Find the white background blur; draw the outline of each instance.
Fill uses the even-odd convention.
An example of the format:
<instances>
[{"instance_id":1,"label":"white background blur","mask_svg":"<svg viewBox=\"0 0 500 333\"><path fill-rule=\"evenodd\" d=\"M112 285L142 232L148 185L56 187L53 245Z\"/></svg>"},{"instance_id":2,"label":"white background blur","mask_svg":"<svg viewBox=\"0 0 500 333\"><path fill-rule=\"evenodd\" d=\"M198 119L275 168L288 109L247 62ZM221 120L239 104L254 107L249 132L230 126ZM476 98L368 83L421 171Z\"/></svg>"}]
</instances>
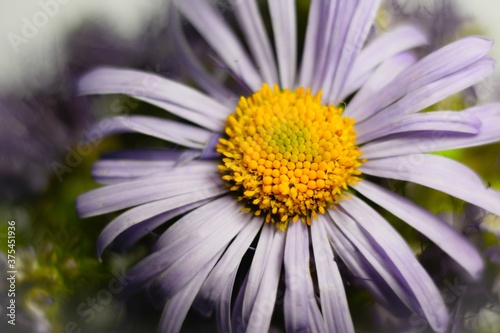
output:
<instances>
[{"instance_id":1,"label":"white background blur","mask_svg":"<svg viewBox=\"0 0 500 333\"><path fill-rule=\"evenodd\" d=\"M134 38L151 16L157 15L167 0L0 0L0 89L7 87L16 87L20 81L24 81L34 73L46 72L48 78L58 62L65 58L60 48L64 35L84 20L90 18L96 18L107 21L120 34L126 38ZM466 14L474 16L488 36L500 41L500 21L497 16L500 11L500 1L488 0L457 0ZM32 37L20 42L14 48L13 43L14 34L23 37L22 30L26 18L33 23L34 17L42 10L42 3L46 4L51 3L57 3L57 11L44 23ZM496 59L500 59L500 46L496 45L492 55Z\"/></svg>"}]
</instances>

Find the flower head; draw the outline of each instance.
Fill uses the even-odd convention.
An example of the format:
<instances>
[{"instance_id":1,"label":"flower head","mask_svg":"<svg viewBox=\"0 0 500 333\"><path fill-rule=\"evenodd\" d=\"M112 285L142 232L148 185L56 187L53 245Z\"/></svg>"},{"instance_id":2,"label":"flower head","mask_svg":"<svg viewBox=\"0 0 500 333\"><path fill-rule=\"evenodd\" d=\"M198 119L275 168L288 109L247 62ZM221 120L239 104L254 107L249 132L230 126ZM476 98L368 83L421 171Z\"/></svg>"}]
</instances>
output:
<instances>
[{"instance_id":1,"label":"flower head","mask_svg":"<svg viewBox=\"0 0 500 333\"><path fill-rule=\"evenodd\" d=\"M324 214L326 209L336 203L348 186L360 181L355 175L360 173L357 169L361 164L358 160L360 153L355 141L354 121L341 115L343 110L332 106L324 106L321 102L321 93L315 96L301 88L293 92L288 89L281 91L276 84L274 90L265 85L248 99L242 97L234 113L228 117L225 131L229 139L221 138L216 150L225 157L219 169L223 175L222 179L230 184L230 190L240 192L239 199L250 205L249 211L253 207L257 216L264 214L266 223L271 221L284 231L289 220L296 222L300 217L310 225L312 216L317 218L317 212Z\"/></svg>"},{"instance_id":2,"label":"flower head","mask_svg":"<svg viewBox=\"0 0 500 333\"><path fill-rule=\"evenodd\" d=\"M492 72L493 62L487 55L493 42L483 37L466 37L419 60L411 50L426 44L426 36L413 26L403 25L366 42L379 1L340 1L316 0L311 2L303 54L298 56L295 2L284 0L268 1L274 39L274 52L256 1L233 1L234 13L252 56L248 54L230 26L209 0L176 1L173 6L173 39L192 78L208 95L184 84L144 72L101 67L83 76L79 87L82 94L124 93L164 109L186 121L139 116L115 117L97 126L105 134L136 132L160 138L185 148L121 152L95 164L93 176L106 186L80 196L76 206L83 217L127 209L104 229L98 242L99 254L117 238L129 245L165 222L178 218L158 239L153 253L130 270L138 286L151 282L167 299L161 325L163 332L178 332L191 305L208 316L215 310L220 331L236 330L265 333L270 327L283 265L284 271L284 312L287 331L350 332L354 331L336 258L343 262L385 307L424 317L435 331L447 330L448 312L438 290L403 238L368 202L374 202L418 230L459 263L472 277L480 274L483 264L477 250L458 232L435 215L375 183L378 177L409 181L439 190L500 215L500 194L486 187L475 173L459 163L427 152L479 145L499 140L500 105L484 105L460 112L442 111L419 113L423 109L478 82ZM236 97L229 86L208 71L193 53L179 25L179 13L201 34L229 75L250 92ZM249 269L239 265L247 253L253 259ZM243 273L244 279L240 286L235 278Z\"/></svg>"}]
</instances>

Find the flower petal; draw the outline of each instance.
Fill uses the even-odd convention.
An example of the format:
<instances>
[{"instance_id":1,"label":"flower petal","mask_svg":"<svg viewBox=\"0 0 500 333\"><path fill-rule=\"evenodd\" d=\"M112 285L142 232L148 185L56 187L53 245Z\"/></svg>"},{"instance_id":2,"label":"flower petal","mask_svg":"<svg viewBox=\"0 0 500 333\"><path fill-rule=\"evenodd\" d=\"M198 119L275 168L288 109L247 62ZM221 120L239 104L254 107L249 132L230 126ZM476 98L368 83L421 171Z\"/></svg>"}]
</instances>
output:
<instances>
[{"instance_id":1,"label":"flower petal","mask_svg":"<svg viewBox=\"0 0 500 333\"><path fill-rule=\"evenodd\" d=\"M335 11L325 10L335 3L334 1L322 0L312 0L310 4L306 32L305 42L302 56L302 60L299 77L298 84L299 87L311 87L313 76L315 72L315 68L318 62L319 57L318 56L322 49L320 47L323 32L326 31L326 23L328 20L327 16Z\"/></svg>"},{"instance_id":2,"label":"flower petal","mask_svg":"<svg viewBox=\"0 0 500 333\"><path fill-rule=\"evenodd\" d=\"M484 264L481 256L476 249L465 237L444 221L437 216L426 210L416 205L409 200L368 181L364 180L354 186L355 190L401 219L420 232L436 244L459 264L473 277L478 277L484 267Z\"/></svg>"},{"instance_id":3,"label":"flower petal","mask_svg":"<svg viewBox=\"0 0 500 333\"><path fill-rule=\"evenodd\" d=\"M176 51L178 52L178 59L183 66L199 86L216 99L231 108L235 106L234 100L236 100L236 96L213 77L202 65L193 52L186 39L182 29L178 11L171 10L170 25L172 31L171 35L176 47Z\"/></svg>"},{"instance_id":4,"label":"flower petal","mask_svg":"<svg viewBox=\"0 0 500 333\"><path fill-rule=\"evenodd\" d=\"M189 21L193 25L230 69L254 91L259 90L262 84L262 79L255 68L244 49L232 31L211 3L203 0L198 0L182 1L176 0L175 5Z\"/></svg>"},{"instance_id":5,"label":"flower petal","mask_svg":"<svg viewBox=\"0 0 500 333\"><path fill-rule=\"evenodd\" d=\"M331 246L326 236L326 232L324 227L325 221L319 221L311 224L311 241L314 253L314 260L318 279L321 307L323 315L326 332L354 332L354 329L349 308L343 282L332 252Z\"/></svg>"},{"instance_id":6,"label":"flower petal","mask_svg":"<svg viewBox=\"0 0 500 333\"><path fill-rule=\"evenodd\" d=\"M138 223L130 227L119 235L114 241L116 249L120 252L128 249L146 235L154 233L154 229L176 217L182 215L208 203L213 200L213 197L210 198L194 202L178 208L176 208ZM103 247L98 241L98 249ZM220 194L224 193L222 190Z\"/></svg>"},{"instance_id":7,"label":"flower petal","mask_svg":"<svg viewBox=\"0 0 500 333\"><path fill-rule=\"evenodd\" d=\"M236 237L215 267L210 273L200 289L200 291L196 298L194 307L204 315L209 316L216 305L226 285L230 282L230 277L237 271L243 257L252 243L262 226L262 219L255 217L247 223L247 224Z\"/></svg>"},{"instance_id":8,"label":"flower petal","mask_svg":"<svg viewBox=\"0 0 500 333\"><path fill-rule=\"evenodd\" d=\"M272 1L268 1L268 4L271 16L271 21L273 28L275 44L277 55L280 78L280 87L292 89L294 85L297 63L297 41L296 6L294 0L276 0Z\"/></svg>"},{"instance_id":9,"label":"flower petal","mask_svg":"<svg viewBox=\"0 0 500 333\"><path fill-rule=\"evenodd\" d=\"M273 239L276 227L273 230L273 226L264 225L259 236L259 238L248 276L248 282L244 292L241 316L245 322L249 318L259 290L259 286L264 275L269 253L271 250L273 243Z\"/></svg>"},{"instance_id":10,"label":"flower petal","mask_svg":"<svg viewBox=\"0 0 500 333\"><path fill-rule=\"evenodd\" d=\"M237 271L234 271L227 279L228 282L224 285L222 293L219 298L219 301L217 305L216 314L217 327L219 332L223 332L232 333L231 318L231 305L234 283L237 275Z\"/></svg>"},{"instance_id":11,"label":"flower petal","mask_svg":"<svg viewBox=\"0 0 500 333\"><path fill-rule=\"evenodd\" d=\"M358 0L352 1L348 1L336 0L332 1L324 0L321 4L321 11L316 44L314 73L312 77L311 87L313 92L317 92L324 87L326 80L332 80L334 76L334 71L339 61L340 53L346 33L347 34L350 21L358 4ZM323 89L323 99L326 103L328 97Z\"/></svg>"},{"instance_id":12,"label":"flower petal","mask_svg":"<svg viewBox=\"0 0 500 333\"><path fill-rule=\"evenodd\" d=\"M390 261L394 264L394 268L398 270L401 275L400 278L406 281L414 296L418 301L425 316L432 328L439 332L444 332L448 324L448 315L446 307L440 294L433 281L418 262L410 248L397 232L375 211L361 200L353 196L350 199L341 201L340 204L361 228L369 235L385 254Z\"/></svg>"},{"instance_id":13,"label":"flower petal","mask_svg":"<svg viewBox=\"0 0 500 333\"><path fill-rule=\"evenodd\" d=\"M191 168L192 174L185 174L189 169L178 168L165 175L143 178L124 183L112 185L90 191L79 196L76 203L78 215L82 217L88 217L107 213L153 201L167 198L182 194L207 191L211 192L215 189L221 186L220 180L215 177L216 171L215 165L201 165Z\"/></svg>"},{"instance_id":14,"label":"flower petal","mask_svg":"<svg viewBox=\"0 0 500 333\"><path fill-rule=\"evenodd\" d=\"M170 170L174 168L177 162L174 160L158 160L154 161L134 160L122 160L106 159L104 160L100 160L92 165L92 177L98 182L103 183L116 183L134 180L138 178L152 176L163 171Z\"/></svg>"},{"instance_id":15,"label":"flower petal","mask_svg":"<svg viewBox=\"0 0 500 333\"><path fill-rule=\"evenodd\" d=\"M320 311L315 298L309 264L309 245L307 225L301 222L297 222L289 224L286 233L286 237L284 257L285 281L286 287L284 297L284 306L285 324L287 332L301 332L310 331L312 327L320 328L318 330L324 333L325 329Z\"/></svg>"},{"instance_id":16,"label":"flower petal","mask_svg":"<svg viewBox=\"0 0 500 333\"><path fill-rule=\"evenodd\" d=\"M187 283L178 293L168 300L164 308L159 327L162 332L176 333L181 331L182 325L194 299L206 277L214 265L216 264L218 256L215 256L213 259L206 263L200 271L196 274L194 278Z\"/></svg>"},{"instance_id":17,"label":"flower petal","mask_svg":"<svg viewBox=\"0 0 500 333\"><path fill-rule=\"evenodd\" d=\"M353 13L349 8L346 12L342 11L337 12L339 22L334 33L334 43L329 45L335 49L331 54L333 57L328 59L325 78L321 87L325 94L324 99L330 103L337 104L340 102L339 98L344 86L347 82L348 76L355 61L365 41L377 10L380 4L380 0L362 0L354 1L350 0L348 6L355 6Z\"/></svg>"},{"instance_id":18,"label":"flower petal","mask_svg":"<svg viewBox=\"0 0 500 333\"><path fill-rule=\"evenodd\" d=\"M403 52L386 60L382 63L374 70L365 74L367 77L362 77L346 85L346 96L352 94L355 90L359 89L353 97L350 103L354 103L355 100L362 100L369 96L371 96L380 91L399 75L402 72L415 63L417 60L416 54L409 52ZM346 116L351 117L350 112L352 108L347 108L344 112Z\"/></svg>"},{"instance_id":19,"label":"flower petal","mask_svg":"<svg viewBox=\"0 0 500 333\"><path fill-rule=\"evenodd\" d=\"M402 25L385 32L371 42L361 51L354 64L350 73L342 95L339 98L343 100L348 95L358 89L364 83L360 79L380 64L400 53L411 49L428 44L428 38L421 29L412 25Z\"/></svg>"},{"instance_id":20,"label":"flower petal","mask_svg":"<svg viewBox=\"0 0 500 333\"><path fill-rule=\"evenodd\" d=\"M481 179L471 170L460 163L441 156L421 154L416 154L397 157L392 157L381 159L369 160L360 167L361 172L380 177L409 181L435 189L476 205L485 209L497 215L500 215L500 194L493 190L485 187L482 183Z\"/></svg>"},{"instance_id":21,"label":"flower petal","mask_svg":"<svg viewBox=\"0 0 500 333\"><path fill-rule=\"evenodd\" d=\"M270 42L266 32L263 20L256 2L254 0L249 1L233 1L232 3L238 22L244 33L250 49L257 63L263 78L266 83L271 86L278 83L278 77L277 68Z\"/></svg>"},{"instance_id":22,"label":"flower petal","mask_svg":"<svg viewBox=\"0 0 500 333\"><path fill-rule=\"evenodd\" d=\"M470 113L451 111L437 111L433 112L405 115L393 118L390 121L370 122L373 126L369 127L365 126L360 129L355 143L360 144L382 137L392 134L397 133L419 131L444 131L474 134L480 133L481 121L476 117Z\"/></svg>"},{"instance_id":23,"label":"flower petal","mask_svg":"<svg viewBox=\"0 0 500 333\"><path fill-rule=\"evenodd\" d=\"M116 134L135 132L151 136L191 148L199 149L203 149L211 137L212 133L204 129L198 127L185 124L175 121L155 117L139 116L119 116L106 119L96 125L96 127L101 129L101 135L106 136ZM107 123L104 126L103 122Z\"/></svg>"},{"instance_id":24,"label":"flower petal","mask_svg":"<svg viewBox=\"0 0 500 333\"><path fill-rule=\"evenodd\" d=\"M221 104L210 97L203 94L196 90L184 85L157 75L133 70L110 68L99 68L88 73L81 78L78 84L78 91L81 95L104 94L125 94L165 109L176 115L203 127L216 131L220 131L224 124L225 118L233 111L226 106Z\"/></svg>"},{"instance_id":25,"label":"flower petal","mask_svg":"<svg viewBox=\"0 0 500 333\"><path fill-rule=\"evenodd\" d=\"M195 203L203 202L207 199L216 197L224 193L225 189L215 189L212 191L194 191L191 193L175 196L170 198L156 201L133 208L120 215L105 226L98 239L97 244L98 257L100 257L105 249L121 234L130 228L140 223L146 223L149 231L154 229L159 225L183 212L176 209ZM141 234L145 234L144 230ZM136 234L139 231L135 230Z\"/></svg>"},{"instance_id":26,"label":"flower petal","mask_svg":"<svg viewBox=\"0 0 500 333\"><path fill-rule=\"evenodd\" d=\"M415 113L424 109L480 81L492 73L494 68L494 62L490 57L486 57L478 61L455 73L431 83L408 94L395 103L365 121L358 123L358 130L362 132L375 125L381 123L386 123L393 118L405 114Z\"/></svg>"},{"instance_id":27,"label":"flower petal","mask_svg":"<svg viewBox=\"0 0 500 333\"><path fill-rule=\"evenodd\" d=\"M157 248L157 250L130 269L130 274L137 277L133 282L133 286L140 286L151 279L157 276L162 286L162 292L166 298L174 295L200 270L204 263L213 259L221 250L225 249L227 245L245 225L251 216L243 215L239 210L239 203L232 198L226 196L213 201L184 216L163 234L176 236L174 241Z\"/></svg>"},{"instance_id":28,"label":"flower petal","mask_svg":"<svg viewBox=\"0 0 500 333\"><path fill-rule=\"evenodd\" d=\"M372 253L376 253L371 244L367 243L365 238L361 237L358 242L356 238L346 236L333 221L329 214L321 215L318 218L324 222L325 230L331 240L331 246L341 259L346 266L351 270L359 282L365 286L380 304L391 310L391 312L397 315L402 316L408 312L408 307L402 302L400 297L396 295L395 290L399 290L400 285L387 270L387 268L379 264L378 260L373 257ZM362 254L359 248L353 243L362 244L361 249L371 249L367 257ZM405 293L403 293L404 300L406 298Z\"/></svg>"},{"instance_id":29,"label":"flower petal","mask_svg":"<svg viewBox=\"0 0 500 333\"><path fill-rule=\"evenodd\" d=\"M413 132L400 134L379 139L366 144L362 149L364 158L376 158L396 156L408 154L431 152L469 147L482 145L500 141L500 132L497 124L500 123L500 103L495 103L476 107L465 110L464 113L468 113L477 117L483 122L479 133L475 135L445 132L438 131L434 132Z\"/></svg>"},{"instance_id":30,"label":"flower petal","mask_svg":"<svg viewBox=\"0 0 500 333\"><path fill-rule=\"evenodd\" d=\"M483 37L474 36L467 37L446 46L432 53L412 66L402 73L395 79L381 92L367 97L363 101L359 100L355 103L351 103L346 107L350 109L350 115L359 121L363 120L389 105L404 96L435 81L443 78L459 71L476 62L485 56L490 50L492 46L492 40Z\"/></svg>"},{"instance_id":31,"label":"flower petal","mask_svg":"<svg viewBox=\"0 0 500 333\"><path fill-rule=\"evenodd\" d=\"M378 251L371 238L366 236L354 220L343 211L336 209L329 209L328 214L333 220L335 227L330 224L330 228L333 232L329 233L332 238L342 238L334 234L340 231L351 244L356 248L360 255L364 258L374 271L373 273L363 267L360 271L366 271L369 277L374 275L385 281L392 291L408 308L418 308L418 303L413 295L409 290L405 282L398 279L397 270L393 270L392 261L386 259L384 255ZM361 261L358 265L364 265ZM348 244L344 243L344 247Z\"/></svg>"},{"instance_id":32,"label":"flower petal","mask_svg":"<svg viewBox=\"0 0 500 333\"><path fill-rule=\"evenodd\" d=\"M265 275L260 282L255 300L255 301L252 305L252 310L249 317L248 324L246 332L250 333L255 332L255 333L268 332L276 300L278 284L279 282L284 251L285 235L274 226L266 224L263 228L273 228L274 234L270 250L267 255L268 256L265 268Z\"/></svg>"}]
</instances>

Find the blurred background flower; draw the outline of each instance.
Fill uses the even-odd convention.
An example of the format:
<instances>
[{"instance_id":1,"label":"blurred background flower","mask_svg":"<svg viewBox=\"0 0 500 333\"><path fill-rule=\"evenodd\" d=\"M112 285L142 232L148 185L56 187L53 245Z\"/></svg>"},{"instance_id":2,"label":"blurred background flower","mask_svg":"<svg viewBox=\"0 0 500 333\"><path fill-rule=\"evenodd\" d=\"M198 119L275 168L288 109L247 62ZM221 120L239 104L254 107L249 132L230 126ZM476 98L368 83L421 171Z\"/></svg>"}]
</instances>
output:
<instances>
[{"instance_id":1,"label":"blurred background flower","mask_svg":"<svg viewBox=\"0 0 500 333\"><path fill-rule=\"evenodd\" d=\"M79 194L96 187L89 176L91 164L103 153L111 149L138 145L136 137L104 139L100 144L83 144L89 128L96 120L110 114L156 112L142 103L120 96L93 99L89 102L74 95L75 79L89 68L102 64L138 68L170 77L182 75L180 62L171 55L173 46L168 37L167 0L110 0L106 1L36 0L17 1L0 0L0 162L0 251L6 252L7 221L16 220L17 305L18 326L7 325L5 318L6 293L4 256L0 256L0 332L7 332L118 332L155 332L160 313L147 295L139 295L132 303L125 300L127 277L123 270L147 254L150 244L156 237L153 230L149 238L125 254L108 253L102 264L97 261L95 251L96 237L112 216L81 221L76 218L73 199ZM499 327L500 276L498 267L500 254L498 218L493 216L479 216L470 213L471 208L450 197L422 187L394 181L390 186L436 213L448 214L450 223L457 223L485 255L488 268L481 284L469 284L442 252L395 219L390 220L410 243L443 292L451 295L448 304L457 319L456 332L491 332ZM379 30L408 19L425 27L433 38L428 52L467 34L480 33L500 41L500 21L496 18L500 5L490 0L387 0L377 19ZM359 329L372 332L403 331L424 332L428 330L417 317L397 318L376 305L354 275L348 278L348 297L353 310L366 314L366 323L355 323ZM444 153L473 168L494 188L500 189L500 144ZM435 108L457 110L474 103L500 99L498 74L473 88L448 100ZM183 330L213 332L212 322L191 312ZM304 24L309 0L300 0L299 24ZM230 0L214 0L220 6L231 10ZM491 55L500 60L499 42Z\"/></svg>"}]
</instances>

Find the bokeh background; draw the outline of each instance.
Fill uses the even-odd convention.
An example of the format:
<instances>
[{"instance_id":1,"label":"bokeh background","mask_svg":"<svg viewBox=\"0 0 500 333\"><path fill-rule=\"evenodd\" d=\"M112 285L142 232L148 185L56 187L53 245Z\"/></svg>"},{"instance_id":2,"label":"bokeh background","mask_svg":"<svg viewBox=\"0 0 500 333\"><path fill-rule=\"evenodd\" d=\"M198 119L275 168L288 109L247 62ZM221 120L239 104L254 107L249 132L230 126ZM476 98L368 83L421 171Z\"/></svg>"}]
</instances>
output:
<instances>
[{"instance_id":1,"label":"bokeh background","mask_svg":"<svg viewBox=\"0 0 500 333\"><path fill-rule=\"evenodd\" d=\"M128 136L109 138L87 147L84 153L76 152L92 124L103 117L121 114L156 112L149 107L119 95L89 100L75 96L74 89L77 76L94 66L105 65L133 67L171 77L182 77L168 42L167 0L22 0L0 0L0 251L6 252L7 221L16 221L16 263L18 272L16 294L16 326L6 325L6 259L0 255L0 332L154 332L161 312L161 300L155 300L145 292L128 296L126 268L146 255L155 237L154 232L130 251L108 251L100 263L96 258L95 243L99 233L112 216L79 220L75 213L74 200L80 194L97 186L89 177L91 164L106 152L125 147L159 144L146 139ZM441 289L454 297L449 303L452 313L462 313L457 331L495 332L500 326L500 281L497 276L500 259L497 219L449 197L422 188L396 182L389 185L437 213L444 214L472 240L485 255L488 264L484 280L474 284L462 277L442 254L398 221L392 221L413 246ZM444 16L443 27L447 26L446 20L459 17L459 27L445 38L450 41L467 34L478 33L500 40L500 2L488 0L450 0L459 11L451 18ZM357 312L357 329L372 333L385 326L384 332L397 331L398 323L374 305L370 296L354 285L348 289L352 310ZM477 170L489 185L500 190L500 145L491 145L486 147L445 153ZM440 107L460 110L471 101L499 101L500 95L499 67L495 75L469 92L445 101ZM402 12L382 11L377 20L382 27L401 16L432 13L444 0L398 0ZM211 321L190 312L184 331L189 332L211 332L215 329ZM491 54L496 59L500 59L500 46L496 45ZM423 333L427 329L416 324L412 328ZM304 9L308 1L299 0Z\"/></svg>"}]
</instances>

